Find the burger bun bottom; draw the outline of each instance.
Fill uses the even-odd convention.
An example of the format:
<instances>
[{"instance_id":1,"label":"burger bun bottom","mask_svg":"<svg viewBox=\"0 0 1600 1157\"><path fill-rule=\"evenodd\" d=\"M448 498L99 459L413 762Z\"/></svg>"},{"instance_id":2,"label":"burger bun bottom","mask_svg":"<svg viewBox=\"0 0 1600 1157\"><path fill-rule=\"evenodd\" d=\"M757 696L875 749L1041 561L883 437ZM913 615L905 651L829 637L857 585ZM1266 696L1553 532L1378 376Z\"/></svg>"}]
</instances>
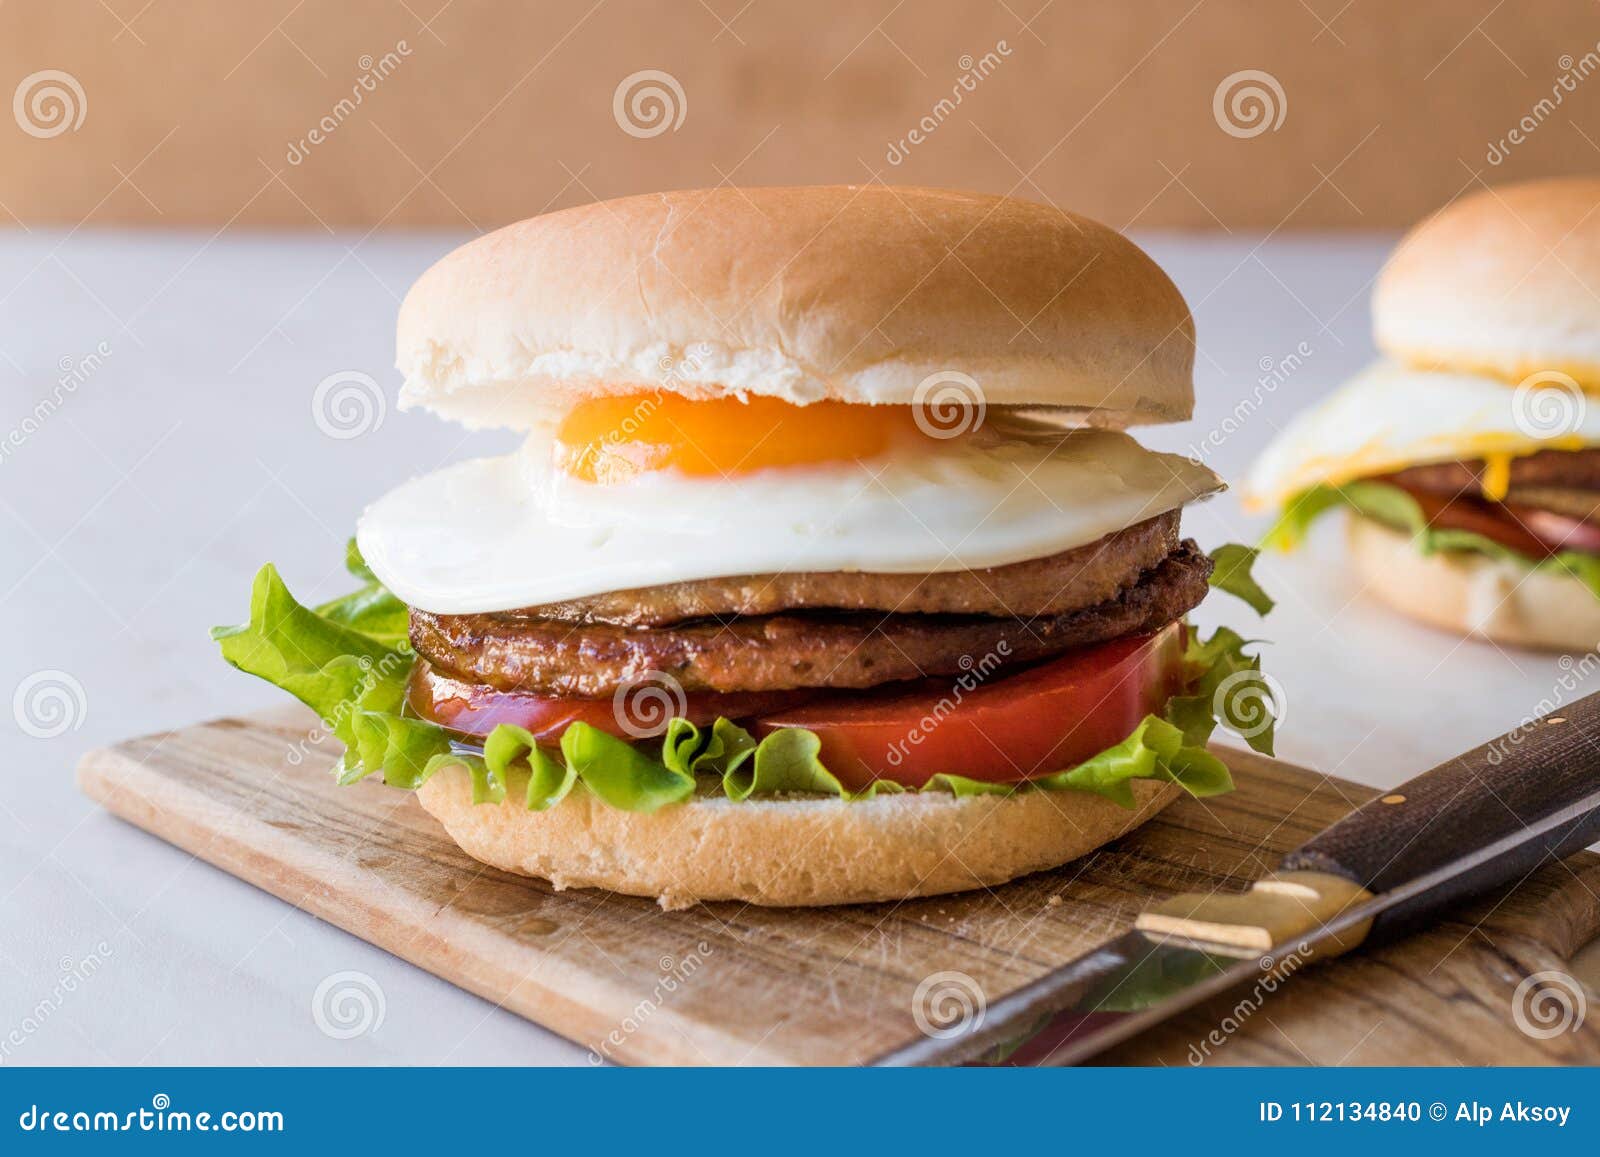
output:
<instances>
[{"instance_id":1,"label":"burger bun bottom","mask_svg":"<svg viewBox=\"0 0 1600 1157\"><path fill-rule=\"evenodd\" d=\"M1419 553L1408 535L1367 518L1351 515L1346 536L1355 567L1367 589L1391 607L1435 627L1512 646L1555 651L1584 652L1600 646L1600 601L1579 580L1555 570L1532 570L1513 561L1467 552Z\"/></svg>"},{"instance_id":2,"label":"burger bun bottom","mask_svg":"<svg viewBox=\"0 0 1600 1157\"><path fill-rule=\"evenodd\" d=\"M557 888L590 887L656 899L664 909L686 908L702 901L736 901L765 906L814 906L907 899L988 887L1071 861L1138 827L1175 799L1182 789L1163 781L1134 780L1135 807L1128 810L1092 792L1044 790L960 798L943 792L907 793L857 801L795 797L736 802L721 796L702 796L646 814L614 809L580 787L551 810L531 811L514 801L474 805L466 769L446 766L427 781L416 795L465 852L480 861L509 872L546 879Z\"/></svg>"}]
</instances>

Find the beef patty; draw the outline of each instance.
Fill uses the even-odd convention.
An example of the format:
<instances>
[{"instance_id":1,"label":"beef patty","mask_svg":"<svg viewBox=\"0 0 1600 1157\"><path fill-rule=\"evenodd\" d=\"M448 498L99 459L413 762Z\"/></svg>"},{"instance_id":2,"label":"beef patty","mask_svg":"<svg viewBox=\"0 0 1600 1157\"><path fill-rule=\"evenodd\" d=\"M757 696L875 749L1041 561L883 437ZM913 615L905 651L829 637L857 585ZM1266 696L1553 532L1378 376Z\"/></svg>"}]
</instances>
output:
<instances>
[{"instance_id":1,"label":"beef patty","mask_svg":"<svg viewBox=\"0 0 1600 1157\"><path fill-rule=\"evenodd\" d=\"M1512 459L1506 500L1571 514L1575 517L1590 517L1600 493L1600 448L1569 451L1545 450ZM1473 460L1418 465L1390 474L1385 479L1407 488L1447 496L1483 496L1484 461Z\"/></svg>"},{"instance_id":2,"label":"beef patty","mask_svg":"<svg viewBox=\"0 0 1600 1157\"><path fill-rule=\"evenodd\" d=\"M590 698L611 696L619 686L658 671L674 677L686 691L767 691L814 687L859 688L925 676L956 674L991 654L1013 664L1044 659L1073 648L1162 627L1203 601L1213 563L1186 539L1134 583L1106 601L1058 614L1017 618L989 616L800 611L640 629L612 624L576 624L521 614L439 615L412 609L410 639L419 654L448 676L501 689Z\"/></svg>"},{"instance_id":3,"label":"beef patty","mask_svg":"<svg viewBox=\"0 0 1600 1157\"><path fill-rule=\"evenodd\" d=\"M798 572L679 582L530 607L515 613L527 617L573 622L655 627L695 619L769 615L794 610L878 611L900 613L983 615L1022 618L1058 615L1111 600L1169 555L1178 544L1179 511L1171 511L1084 545L1046 557L997 567L929 574Z\"/></svg>"}]
</instances>

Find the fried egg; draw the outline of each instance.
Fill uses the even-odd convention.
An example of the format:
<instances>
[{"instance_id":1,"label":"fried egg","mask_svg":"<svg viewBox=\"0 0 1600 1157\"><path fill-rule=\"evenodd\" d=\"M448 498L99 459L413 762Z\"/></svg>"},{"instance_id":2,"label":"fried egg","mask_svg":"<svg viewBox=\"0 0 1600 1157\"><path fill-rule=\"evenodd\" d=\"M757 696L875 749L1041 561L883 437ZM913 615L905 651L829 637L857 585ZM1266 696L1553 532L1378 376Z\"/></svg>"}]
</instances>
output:
<instances>
[{"instance_id":1,"label":"fried egg","mask_svg":"<svg viewBox=\"0 0 1600 1157\"><path fill-rule=\"evenodd\" d=\"M1074 548L1216 492L1224 485L1209 469L1180 456L1149 451L1121 432L1059 428L994 412L975 429L956 432L920 427L908 407L789 406L770 430L737 430L702 402L681 401L663 410L575 414L555 427L535 430L516 454L465 461L404 483L368 508L358 526L358 544L373 572L407 604L439 614L494 612L678 581L788 572L936 573L1010 564ZM753 408L738 412L745 423L773 418Z\"/></svg>"},{"instance_id":2,"label":"fried egg","mask_svg":"<svg viewBox=\"0 0 1600 1157\"><path fill-rule=\"evenodd\" d=\"M1504 497L1511 459L1546 449L1573 450L1600 443L1600 400L1591 401L1570 378L1554 373L1535 375L1519 385L1466 373L1421 370L1392 362L1380 362L1368 368L1320 404L1298 414L1257 459L1241 494L1247 509L1268 510L1283 506L1298 493L1317 484L1336 485L1421 464L1461 460L1486 460L1485 491L1491 498Z\"/></svg>"}]
</instances>

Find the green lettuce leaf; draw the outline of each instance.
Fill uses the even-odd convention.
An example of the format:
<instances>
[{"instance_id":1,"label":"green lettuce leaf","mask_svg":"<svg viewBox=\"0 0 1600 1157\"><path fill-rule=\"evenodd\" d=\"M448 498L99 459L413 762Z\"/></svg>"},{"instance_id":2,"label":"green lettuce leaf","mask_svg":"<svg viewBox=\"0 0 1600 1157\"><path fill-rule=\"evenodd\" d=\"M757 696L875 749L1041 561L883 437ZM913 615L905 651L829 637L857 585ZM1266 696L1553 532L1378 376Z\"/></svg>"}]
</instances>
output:
<instances>
[{"instance_id":1,"label":"green lettuce leaf","mask_svg":"<svg viewBox=\"0 0 1600 1157\"><path fill-rule=\"evenodd\" d=\"M346 570L353 576L359 579L365 584L378 584L380 580L365 561L356 539L353 535L347 542L346 546L345 561Z\"/></svg>"},{"instance_id":2,"label":"green lettuce leaf","mask_svg":"<svg viewBox=\"0 0 1600 1157\"><path fill-rule=\"evenodd\" d=\"M1228 767L1204 748L1187 744L1183 729L1162 717L1148 715L1127 739L1078 766L1034 781L1041 787L1084 790L1107 796L1126 808L1135 806L1130 782L1135 779L1161 779L1180 784L1193 796L1202 797L1226 793L1233 787Z\"/></svg>"},{"instance_id":3,"label":"green lettuce leaf","mask_svg":"<svg viewBox=\"0 0 1600 1157\"><path fill-rule=\"evenodd\" d=\"M349 715L348 732L335 729L335 734L346 743L346 751L335 771L340 784L351 784L381 769L384 782L392 786L414 791L440 766L439 759L453 755L453 742L446 731L428 722L407 717L391 711L358 709Z\"/></svg>"},{"instance_id":4,"label":"green lettuce leaf","mask_svg":"<svg viewBox=\"0 0 1600 1157\"><path fill-rule=\"evenodd\" d=\"M1309 532L1310 527L1327 511L1338 506L1351 504L1347 498L1344 490L1338 487L1319 485L1303 491L1292 497L1262 540L1262 547L1286 551L1297 548Z\"/></svg>"},{"instance_id":5,"label":"green lettuce leaf","mask_svg":"<svg viewBox=\"0 0 1600 1157\"><path fill-rule=\"evenodd\" d=\"M408 637L408 607L379 582L362 557L355 539L351 538L346 547L346 568L354 576L363 581L363 586L350 594L315 607L316 614L374 638L391 647L405 647Z\"/></svg>"},{"instance_id":6,"label":"green lettuce leaf","mask_svg":"<svg viewBox=\"0 0 1600 1157\"><path fill-rule=\"evenodd\" d=\"M1171 699L1165 716L1183 731L1188 746L1202 747L1216 721L1222 723L1260 753L1270 755L1274 752L1276 719L1282 707L1275 683L1262 672L1260 656L1245 651L1251 643L1229 627L1220 627L1207 639L1191 638L1186 658L1189 665L1189 694Z\"/></svg>"},{"instance_id":7,"label":"green lettuce leaf","mask_svg":"<svg viewBox=\"0 0 1600 1157\"><path fill-rule=\"evenodd\" d=\"M1596 598L1600 598L1600 557L1573 551L1563 551L1544 559L1534 559L1475 532L1430 526L1418 502L1403 489L1384 482L1361 480L1339 486L1319 485L1301 492L1292 498L1263 540L1264 546L1285 550L1293 549L1304 539L1312 524L1327 511L1341 506L1410 535L1416 548L1425 555L1443 551L1470 552L1517 564L1529 570L1562 571L1584 584Z\"/></svg>"},{"instance_id":8,"label":"green lettuce leaf","mask_svg":"<svg viewBox=\"0 0 1600 1157\"><path fill-rule=\"evenodd\" d=\"M1559 553L1537 565L1534 569L1560 570L1582 583L1596 598L1600 598L1600 557L1571 551Z\"/></svg>"},{"instance_id":9,"label":"green lettuce leaf","mask_svg":"<svg viewBox=\"0 0 1600 1157\"><path fill-rule=\"evenodd\" d=\"M497 768L499 776L509 784L514 779L521 782L523 805L530 810L545 810L558 804L570 793L578 778L576 768L556 760L538 744L534 736L523 728L510 723L495 728L485 740L483 758L487 768Z\"/></svg>"},{"instance_id":10,"label":"green lettuce leaf","mask_svg":"<svg viewBox=\"0 0 1600 1157\"><path fill-rule=\"evenodd\" d=\"M387 783L414 788L426 778L434 757L449 751L452 743L442 729L400 716L406 680L414 659L409 649L389 644L385 636L367 634L348 623L302 606L293 596L270 563L259 570L252 587L250 620L241 626L214 628L211 633L227 663L283 688L317 713L326 729L345 744L345 753L334 771L340 783L351 783L383 767Z\"/></svg>"},{"instance_id":11,"label":"green lettuce leaf","mask_svg":"<svg viewBox=\"0 0 1600 1157\"><path fill-rule=\"evenodd\" d=\"M1241 599L1259 615L1266 616L1276 604L1251 574L1251 569L1259 555L1258 549L1230 542L1219 547L1209 555L1215 565L1209 580L1211 586Z\"/></svg>"},{"instance_id":12,"label":"green lettuce leaf","mask_svg":"<svg viewBox=\"0 0 1600 1157\"><path fill-rule=\"evenodd\" d=\"M818 736L802 728L777 729L759 740L727 718L701 728L684 719L672 719L658 746L627 742L584 723L570 724L556 744L541 744L526 729L502 723L485 738L481 751L464 750L445 729L405 713L405 686L414 657L404 640L404 605L394 614L391 594L373 579L354 595L314 609L299 604L270 563L255 576L248 623L212 630L228 663L285 689L317 712L347 750L334 770L339 783L352 783L378 772L390 786L414 790L444 767L460 767L470 776L475 803L500 803L513 798L532 811L554 807L580 786L618 809L648 813L711 790L735 801L786 792L862 799L909 790L884 780L852 793L822 764ZM1219 719L1260 750L1271 753L1272 722L1234 707L1242 687L1270 697L1270 689L1247 640L1224 627L1205 640L1191 630L1184 659L1189 693L1171 700L1162 715L1148 715L1124 741L1077 766L1020 784L995 784L952 774L936 775L922 790L965 796L1033 790L1084 790L1133 807L1132 780L1155 779L1178 784L1196 797L1232 790L1227 767L1205 748ZM351 571L363 580L370 574L351 543ZM1234 574L1248 577L1249 557L1233 554Z\"/></svg>"},{"instance_id":13,"label":"green lettuce leaf","mask_svg":"<svg viewBox=\"0 0 1600 1157\"><path fill-rule=\"evenodd\" d=\"M412 661L411 654L336 619L319 614L296 601L271 563L256 574L251 593L250 620L241 626L213 628L211 636L219 645L226 662L283 688L317 713L335 731L337 722L361 704L388 711L399 710L400 696L392 692L402 687Z\"/></svg>"},{"instance_id":14,"label":"green lettuce leaf","mask_svg":"<svg viewBox=\"0 0 1600 1157\"><path fill-rule=\"evenodd\" d=\"M636 746L582 722L575 722L566 729L560 740L560 749L568 767L585 786L611 806L630 811L652 812L668 804L682 802L695 793L696 780L693 775L675 771Z\"/></svg>"}]
</instances>

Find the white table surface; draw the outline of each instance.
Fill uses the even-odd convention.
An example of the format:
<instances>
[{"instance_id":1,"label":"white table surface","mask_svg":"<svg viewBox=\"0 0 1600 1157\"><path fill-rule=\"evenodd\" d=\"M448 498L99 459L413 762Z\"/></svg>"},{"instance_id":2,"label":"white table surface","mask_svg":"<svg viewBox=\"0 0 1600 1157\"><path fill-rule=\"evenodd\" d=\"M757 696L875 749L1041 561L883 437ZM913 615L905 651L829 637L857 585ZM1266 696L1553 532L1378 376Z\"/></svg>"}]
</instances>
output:
<instances>
[{"instance_id":1,"label":"white table surface","mask_svg":"<svg viewBox=\"0 0 1600 1157\"><path fill-rule=\"evenodd\" d=\"M75 364L105 343L103 363L0 460L0 699L38 671L66 671L83 689L83 708L63 735L36 739L0 712L0 1063L585 1063L585 1051L424 973L101 812L74 791L73 766L83 750L127 736L281 702L279 692L223 666L205 628L244 618L250 575L270 558L307 601L343 591L342 546L362 505L409 475L512 443L393 409L392 331L397 302L414 277L461 238L435 234L374 237L178 232L129 234L0 233L0 443L54 390L64 362ZM1267 561L1261 575L1281 604L1260 627L1242 605L1216 595L1198 617L1208 625L1222 617L1268 639L1267 668L1283 682L1289 711L1278 752L1318 771L1388 786L1514 725L1576 677L1556 660L1448 637L1397 619L1359 594L1325 529L1308 552ZM1224 476L1237 476L1278 426L1371 358L1367 290L1391 239L1348 234L1316 237L1143 237L1194 306L1200 339L1197 419L1144 437L1165 450L1200 444L1252 392L1261 399L1206 457ZM378 429L346 441L325 436L312 418L312 391L339 370L372 374L392 402ZM383 1022L353 1039L334 1039L316 1027L311 1003L321 981L342 970L368 974L383 992ZM1263 528L1226 496L1192 512L1187 524L1202 544L1251 539ZM1256 391L1263 361L1284 359L1303 341L1311 353L1278 389ZM96 957L92 976L63 987L63 968Z\"/></svg>"}]
</instances>

